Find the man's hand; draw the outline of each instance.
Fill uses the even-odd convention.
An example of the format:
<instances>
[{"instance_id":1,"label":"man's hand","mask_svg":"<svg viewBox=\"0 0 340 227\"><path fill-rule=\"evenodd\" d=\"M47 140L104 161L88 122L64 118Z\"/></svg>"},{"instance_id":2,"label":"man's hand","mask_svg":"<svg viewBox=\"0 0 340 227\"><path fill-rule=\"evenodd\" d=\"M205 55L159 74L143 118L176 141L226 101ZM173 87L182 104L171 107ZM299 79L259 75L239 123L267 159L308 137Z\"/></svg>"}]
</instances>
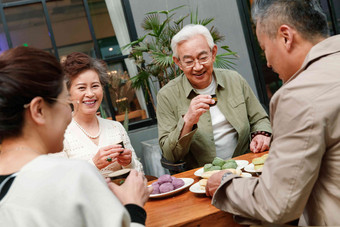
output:
<instances>
[{"instance_id":1,"label":"man's hand","mask_svg":"<svg viewBox=\"0 0 340 227\"><path fill-rule=\"evenodd\" d=\"M210 107L209 104L214 104L215 102L211 97L210 95L198 95L191 100L187 113L184 115L183 119L185 123L181 133L180 138L190 132L191 132L193 126L198 122L201 115L209 110Z\"/></svg>"},{"instance_id":2,"label":"man's hand","mask_svg":"<svg viewBox=\"0 0 340 227\"><path fill-rule=\"evenodd\" d=\"M263 151L269 150L269 147L271 139L270 137L259 134L252 139L252 140L250 144L250 150L254 153L265 152Z\"/></svg>"},{"instance_id":3,"label":"man's hand","mask_svg":"<svg viewBox=\"0 0 340 227\"><path fill-rule=\"evenodd\" d=\"M228 170L222 170L212 175L208 180L206 187L206 195L212 197L221 183L222 177L226 172L231 172Z\"/></svg>"},{"instance_id":4,"label":"man's hand","mask_svg":"<svg viewBox=\"0 0 340 227\"><path fill-rule=\"evenodd\" d=\"M212 99L210 95L198 95L192 99L187 112L184 116L183 118L185 123L187 123L191 125L197 124L201 115L207 111L208 111L210 107L209 104L214 104L215 101L213 100Z\"/></svg>"}]
</instances>

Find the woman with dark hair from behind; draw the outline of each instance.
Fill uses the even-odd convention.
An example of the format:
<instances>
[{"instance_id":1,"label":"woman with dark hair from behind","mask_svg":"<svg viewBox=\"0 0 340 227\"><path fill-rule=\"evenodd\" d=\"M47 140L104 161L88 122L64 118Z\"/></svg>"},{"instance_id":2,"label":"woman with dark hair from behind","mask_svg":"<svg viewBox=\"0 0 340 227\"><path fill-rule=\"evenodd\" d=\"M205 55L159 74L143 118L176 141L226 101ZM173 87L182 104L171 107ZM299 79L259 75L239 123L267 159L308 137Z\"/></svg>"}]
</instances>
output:
<instances>
[{"instance_id":1,"label":"woman with dark hair from behind","mask_svg":"<svg viewBox=\"0 0 340 227\"><path fill-rule=\"evenodd\" d=\"M60 65L55 57L41 50L27 47L17 47L3 53L0 57L0 130L1 147L0 156L0 226L61 226L65 227L88 226L128 226L132 225L139 226L145 223L146 214L143 207L149 196L151 189L146 188L146 181L141 173L133 170L122 186L118 186L104 179L94 167L82 161L59 159L45 154L58 152L63 149L64 132L71 119L70 101L63 80L63 73Z\"/></svg>"}]
</instances>

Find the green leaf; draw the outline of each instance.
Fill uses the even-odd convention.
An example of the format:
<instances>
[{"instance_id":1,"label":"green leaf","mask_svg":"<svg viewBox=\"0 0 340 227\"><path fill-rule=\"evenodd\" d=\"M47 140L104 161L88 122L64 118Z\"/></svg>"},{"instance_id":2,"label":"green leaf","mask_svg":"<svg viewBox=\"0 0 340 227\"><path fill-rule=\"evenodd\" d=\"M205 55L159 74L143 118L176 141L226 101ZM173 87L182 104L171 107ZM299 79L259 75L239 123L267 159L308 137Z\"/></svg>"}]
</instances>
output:
<instances>
[{"instance_id":1,"label":"green leaf","mask_svg":"<svg viewBox=\"0 0 340 227\"><path fill-rule=\"evenodd\" d=\"M175 24L178 25L184 21L184 19L185 19L190 15L188 14L185 16L181 17L177 20L174 21Z\"/></svg>"},{"instance_id":2,"label":"green leaf","mask_svg":"<svg viewBox=\"0 0 340 227\"><path fill-rule=\"evenodd\" d=\"M182 5L180 6L179 6L170 10L155 11L150 12L146 13L146 15L151 14L169 14L171 12L176 11L176 10L185 6L187 5Z\"/></svg>"},{"instance_id":3,"label":"green leaf","mask_svg":"<svg viewBox=\"0 0 340 227\"><path fill-rule=\"evenodd\" d=\"M133 88L137 88L137 89L141 88L146 84L144 83L148 83L148 78L149 80L150 74L148 72L141 70L137 75L129 79L132 81L132 86Z\"/></svg>"},{"instance_id":4,"label":"green leaf","mask_svg":"<svg viewBox=\"0 0 340 227\"><path fill-rule=\"evenodd\" d=\"M125 113L123 125L125 130L126 130L127 133L128 131L128 127L129 121L128 114L128 110L126 107Z\"/></svg>"},{"instance_id":5,"label":"green leaf","mask_svg":"<svg viewBox=\"0 0 340 227\"><path fill-rule=\"evenodd\" d=\"M233 56L237 57L237 52L229 52L227 53L219 54L219 56L224 56L235 55Z\"/></svg>"},{"instance_id":6,"label":"green leaf","mask_svg":"<svg viewBox=\"0 0 340 227\"><path fill-rule=\"evenodd\" d=\"M144 36L135 41L133 41L130 43L126 45L121 48L123 50L127 48L135 45L141 42L143 42L147 35L144 35Z\"/></svg>"},{"instance_id":7,"label":"green leaf","mask_svg":"<svg viewBox=\"0 0 340 227\"><path fill-rule=\"evenodd\" d=\"M184 7L188 5L182 5L177 7L176 7L168 11L171 12L172 12Z\"/></svg>"},{"instance_id":8,"label":"green leaf","mask_svg":"<svg viewBox=\"0 0 340 227\"><path fill-rule=\"evenodd\" d=\"M210 32L212 36L215 43L220 43L218 42L224 41L225 37L219 33L219 32L213 25L210 30Z\"/></svg>"},{"instance_id":9,"label":"green leaf","mask_svg":"<svg viewBox=\"0 0 340 227\"><path fill-rule=\"evenodd\" d=\"M160 26L160 22L159 17L157 14L151 14L147 16L146 16L143 21L141 25L142 27L145 31L149 31L153 32L157 31L159 26Z\"/></svg>"},{"instance_id":10,"label":"green leaf","mask_svg":"<svg viewBox=\"0 0 340 227\"><path fill-rule=\"evenodd\" d=\"M199 24L203 25L204 26L205 26L212 22L213 20L214 22L214 18L205 18L207 19L199 20Z\"/></svg>"},{"instance_id":11,"label":"green leaf","mask_svg":"<svg viewBox=\"0 0 340 227\"><path fill-rule=\"evenodd\" d=\"M172 57L168 55L163 53L156 52L152 54L153 60L154 63L161 66L162 67L169 67L173 62Z\"/></svg>"},{"instance_id":12,"label":"green leaf","mask_svg":"<svg viewBox=\"0 0 340 227\"><path fill-rule=\"evenodd\" d=\"M235 65L237 65L233 62L229 60L231 59L235 60L237 58L229 58L224 56L218 55L217 54L215 59L214 66L214 67L218 68L231 69L236 69L232 66Z\"/></svg>"},{"instance_id":13,"label":"green leaf","mask_svg":"<svg viewBox=\"0 0 340 227\"><path fill-rule=\"evenodd\" d=\"M99 108L100 113L102 118L106 119L107 117L106 113L103 107L102 108L102 103Z\"/></svg>"},{"instance_id":14,"label":"green leaf","mask_svg":"<svg viewBox=\"0 0 340 227\"><path fill-rule=\"evenodd\" d=\"M221 46L221 48L229 52L232 52L229 47L230 46Z\"/></svg>"}]
</instances>

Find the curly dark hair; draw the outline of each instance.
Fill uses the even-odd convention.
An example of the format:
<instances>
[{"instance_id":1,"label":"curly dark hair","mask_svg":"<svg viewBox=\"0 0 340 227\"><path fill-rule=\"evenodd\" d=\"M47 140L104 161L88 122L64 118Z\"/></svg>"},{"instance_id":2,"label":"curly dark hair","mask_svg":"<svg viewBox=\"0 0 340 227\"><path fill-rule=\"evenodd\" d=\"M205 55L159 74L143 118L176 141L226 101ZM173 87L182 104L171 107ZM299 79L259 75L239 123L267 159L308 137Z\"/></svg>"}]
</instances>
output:
<instances>
[{"instance_id":1,"label":"curly dark hair","mask_svg":"<svg viewBox=\"0 0 340 227\"><path fill-rule=\"evenodd\" d=\"M81 73L87 70L95 70L98 74L100 82L103 86L107 83L108 80L107 75L107 69L106 64L104 61L92 58L89 56L83 53L78 52L74 52L66 56L65 60L63 61L62 62L62 67L64 71L65 75L66 83L68 89L70 89L72 81Z\"/></svg>"}]
</instances>

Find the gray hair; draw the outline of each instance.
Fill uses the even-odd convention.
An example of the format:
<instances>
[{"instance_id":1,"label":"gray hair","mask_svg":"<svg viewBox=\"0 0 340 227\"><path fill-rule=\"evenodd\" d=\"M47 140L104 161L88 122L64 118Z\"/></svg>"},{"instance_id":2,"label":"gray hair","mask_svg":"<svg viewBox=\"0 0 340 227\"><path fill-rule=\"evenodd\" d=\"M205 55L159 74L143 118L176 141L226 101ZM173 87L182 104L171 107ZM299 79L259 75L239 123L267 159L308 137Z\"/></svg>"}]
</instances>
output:
<instances>
[{"instance_id":1,"label":"gray hair","mask_svg":"<svg viewBox=\"0 0 340 227\"><path fill-rule=\"evenodd\" d=\"M255 0L252 6L252 18L255 24L260 25L263 32L271 38L275 37L278 29L282 24L286 24L292 27L298 31L304 39L312 41L317 38L329 36L329 32L326 15L323 12L317 0Z\"/></svg>"},{"instance_id":2,"label":"gray hair","mask_svg":"<svg viewBox=\"0 0 340 227\"><path fill-rule=\"evenodd\" d=\"M208 29L204 26L199 24L189 24L185 26L174 36L173 37L171 41L171 47L173 52L173 56L177 58L178 58L177 47L178 44L191 38L197 35L203 35L207 41L208 44L211 50L214 46L214 43L213 38L211 34Z\"/></svg>"}]
</instances>

